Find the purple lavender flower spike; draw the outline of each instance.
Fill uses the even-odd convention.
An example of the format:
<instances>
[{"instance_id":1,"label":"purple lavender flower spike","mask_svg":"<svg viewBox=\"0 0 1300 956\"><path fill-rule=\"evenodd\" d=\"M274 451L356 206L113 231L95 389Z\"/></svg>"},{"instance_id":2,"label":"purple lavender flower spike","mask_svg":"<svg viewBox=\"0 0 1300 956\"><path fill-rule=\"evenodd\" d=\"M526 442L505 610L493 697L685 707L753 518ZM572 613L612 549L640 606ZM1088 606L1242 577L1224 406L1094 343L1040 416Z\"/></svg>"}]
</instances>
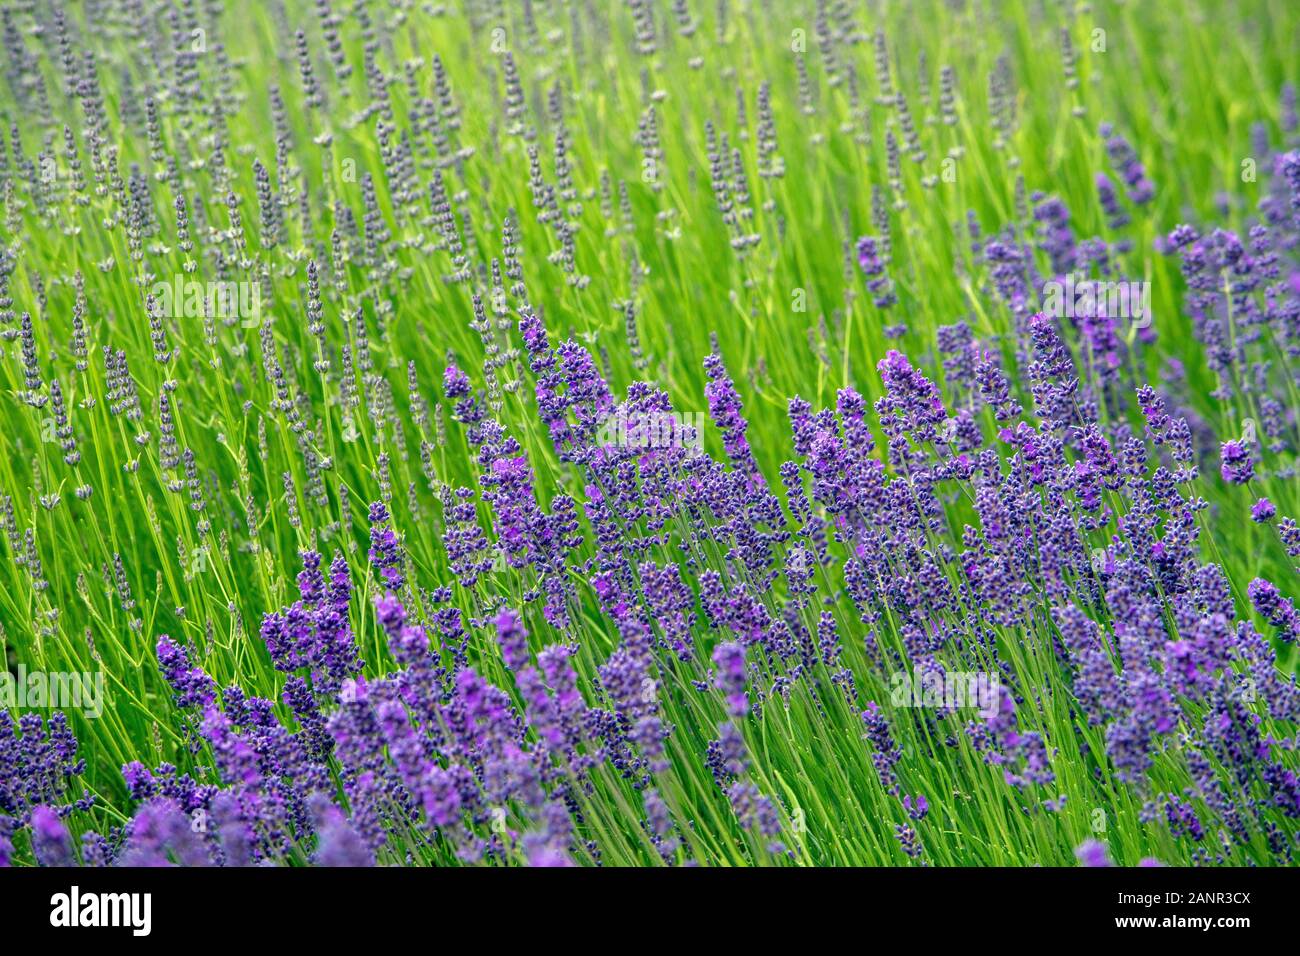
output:
<instances>
[{"instance_id":1,"label":"purple lavender flower spike","mask_svg":"<svg viewBox=\"0 0 1300 956\"><path fill-rule=\"evenodd\" d=\"M1253 465L1250 453L1242 442L1235 440L1230 440L1221 445L1221 475L1224 480L1233 484L1246 484L1253 478Z\"/></svg>"},{"instance_id":2,"label":"purple lavender flower spike","mask_svg":"<svg viewBox=\"0 0 1300 956\"><path fill-rule=\"evenodd\" d=\"M1075 850L1075 855L1081 866L1098 868L1103 867L1110 867L1114 865L1112 861L1108 850L1105 844L1093 839L1089 839L1080 844Z\"/></svg>"},{"instance_id":3,"label":"purple lavender flower spike","mask_svg":"<svg viewBox=\"0 0 1300 956\"><path fill-rule=\"evenodd\" d=\"M902 756L902 751L896 745L887 722L876 703L872 700L860 715L866 727L865 737L873 746L872 759L884 787L892 793L898 793L898 779L894 768Z\"/></svg>"},{"instance_id":4,"label":"purple lavender flower spike","mask_svg":"<svg viewBox=\"0 0 1300 956\"><path fill-rule=\"evenodd\" d=\"M713 660L718 669L716 680L718 687L726 697L728 713L735 718L744 717L748 710L748 703L745 691L746 676L745 655L744 649L740 644L733 642L726 642L718 645L713 654Z\"/></svg>"},{"instance_id":5,"label":"purple lavender flower spike","mask_svg":"<svg viewBox=\"0 0 1300 956\"><path fill-rule=\"evenodd\" d=\"M370 505L369 514L371 547L369 553L369 557L385 586L391 591L400 591L404 583L402 550L396 535L389 524L389 513L382 501L376 501Z\"/></svg>"},{"instance_id":6,"label":"purple lavender flower spike","mask_svg":"<svg viewBox=\"0 0 1300 956\"><path fill-rule=\"evenodd\" d=\"M743 404L727 372L720 355L715 352L705 358L704 364L708 380L704 393L708 404L710 416L722 434L725 452L735 468L747 475L756 487L761 485L762 480L746 437L747 423L741 412Z\"/></svg>"},{"instance_id":7,"label":"purple lavender flower spike","mask_svg":"<svg viewBox=\"0 0 1300 956\"><path fill-rule=\"evenodd\" d=\"M37 806L32 811L30 821L32 849L39 864L46 867L68 867L76 865L71 838L63 822L55 811L47 806Z\"/></svg>"},{"instance_id":8,"label":"purple lavender flower spike","mask_svg":"<svg viewBox=\"0 0 1300 956\"><path fill-rule=\"evenodd\" d=\"M139 808L127 827L126 839L116 863L120 866L135 867L207 866L212 864L210 852L195 826L195 818L185 812L177 802L167 797L148 801Z\"/></svg>"},{"instance_id":9,"label":"purple lavender flower spike","mask_svg":"<svg viewBox=\"0 0 1300 956\"><path fill-rule=\"evenodd\" d=\"M895 835L899 842L901 848L907 856L917 860L922 854L923 850L916 830L908 824L895 824Z\"/></svg>"},{"instance_id":10,"label":"purple lavender flower spike","mask_svg":"<svg viewBox=\"0 0 1300 956\"><path fill-rule=\"evenodd\" d=\"M504 608L494 621L497 631L497 640L507 667L512 671L518 672L529 660L527 634L519 614L510 608Z\"/></svg>"},{"instance_id":11,"label":"purple lavender flower spike","mask_svg":"<svg viewBox=\"0 0 1300 956\"><path fill-rule=\"evenodd\" d=\"M201 668L192 665L187 650L166 635L161 635L157 645L157 654L162 675L173 691L175 705L181 708L206 707L216 700L216 684Z\"/></svg>"},{"instance_id":12,"label":"purple lavender flower spike","mask_svg":"<svg viewBox=\"0 0 1300 956\"><path fill-rule=\"evenodd\" d=\"M1291 600L1283 597L1272 583L1262 578L1255 578L1248 585L1247 594L1256 611L1278 629L1278 638L1289 643L1294 642L1300 633L1300 615Z\"/></svg>"},{"instance_id":13,"label":"purple lavender flower spike","mask_svg":"<svg viewBox=\"0 0 1300 956\"><path fill-rule=\"evenodd\" d=\"M343 812L327 800L321 798L312 806L316 819L317 847L313 862L324 867L369 867L374 865L374 857L370 848L348 821Z\"/></svg>"},{"instance_id":14,"label":"purple lavender flower spike","mask_svg":"<svg viewBox=\"0 0 1300 956\"><path fill-rule=\"evenodd\" d=\"M915 798L910 795L905 795L902 799L902 803L906 812L910 818L916 821L922 821L928 813L929 805L925 795L917 795Z\"/></svg>"},{"instance_id":15,"label":"purple lavender flower spike","mask_svg":"<svg viewBox=\"0 0 1300 956\"><path fill-rule=\"evenodd\" d=\"M12 818L0 813L0 868L10 867L14 851L12 839L14 828L14 822Z\"/></svg>"}]
</instances>

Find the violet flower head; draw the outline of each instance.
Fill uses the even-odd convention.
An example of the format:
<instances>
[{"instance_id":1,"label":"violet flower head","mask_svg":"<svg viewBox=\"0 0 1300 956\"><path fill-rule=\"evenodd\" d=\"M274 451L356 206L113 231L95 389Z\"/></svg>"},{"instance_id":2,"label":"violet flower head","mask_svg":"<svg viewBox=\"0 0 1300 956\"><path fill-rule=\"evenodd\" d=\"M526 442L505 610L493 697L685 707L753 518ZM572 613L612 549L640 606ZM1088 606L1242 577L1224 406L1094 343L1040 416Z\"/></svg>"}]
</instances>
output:
<instances>
[{"instance_id":1,"label":"violet flower head","mask_svg":"<svg viewBox=\"0 0 1300 956\"><path fill-rule=\"evenodd\" d=\"M669 808L656 789L651 788L646 791L644 800L646 813L645 825L661 856L667 862L671 862L680 844L679 840L672 836L674 826Z\"/></svg>"},{"instance_id":2,"label":"violet flower head","mask_svg":"<svg viewBox=\"0 0 1300 956\"><path fill-rule=\"evenodd\" d=\"M426 773L424 796L424 808L428 821L437 827L448 827L460 818L462 807L462 797L456 775L447 770L432 766Z\"/></svg>"},{"instance_id":3,"label":"violet flower head","mask_svg":"<svg viewBox=\"0 0 1300 956\"><path fill-rule=\"evenodd\" d=\"M905 795L902 799L902 803L905 810L910 818L916 821L920 821L924 819L928 812L929 806L927 799L924 795L918 795L914 797L910 795Z\"/></svg>"},{"instance_id":4,"label":"violet flower head","mask_svg":"<svg viewBox=\"0 0 1300 956\"><path fill-rule=\"evenodd\" d=\"M1272 502L1267 498L1261 497L1254 504L1251 509L1251 520L1257 523L1267 523L1276 515L1276 509Z\"/></svg>"},{"instance_id":5,"label":"violet flower head","mask_svg":"<svg viewBox=\"0 0 1300 956\"><path fill-rule=\"evenodd\" d=\"M462 399L470 394L470 381L467 375L453 362L449 361L444 372L444 393L448 399Z\"/></svg>"},{"instance_id":6,"label":"violet flower head","mask_svg":"<svg viewBox=\"0 0 1300 956\"><path fill-rule=\"evenodd\" d=\"M1144 168L1132 146L1124 137L1114 133L1110 124L1102 124L1100 132L1106 141L1105 146L1111 165L1127 185L1129 198L1134 204L1141 205L1147 203L1154 197L1155 187L1147 177Z\"/></svg>"},{"instance_id":7,"label":"violet flower head","mask_svg":"<svg viewBox=\"0 0 1300 956\"><path fill-rule=\"evenodd\" d=\"M1075 855L1081 866L1095 868L1110 867L1114 865L1110 857L1109 852L1105 844L1089 838L1075 849Z\"/></svg>"},{"instance_id":8,"label":"violet flower head","mask_svg":"<svg viewBox=\"0 0 1300 956\"><path fill-rule=\"evenodd\" d=\"M756 463L746 437L748 424L742 414L743 404L727 371L720 356L715 352L706 357L704 365L709 380L704 391L711 418L721 432L725 451L733 466L745 473L756 483L761 481Z\"/></svg>"},{"instance_id":9,"label":"violet flower head","mask_svg":"<svg viewBox=\"0 0 1300 956\"><path fill-rule=\"evenodd\" d=\"M1255 578L1248 585L1247 594L1255 610L1277 628L1279 638L1289 643L1295 641L1300 631L1300 616L1291 600L1283 597L1274 584L1263 578Z\"/></svg>"},{"instance_id":10,"label":"violet flower head","mask_svg":"<svg viewBox=\"0 0 1300 956\"><path fill-rule=\"evenodd\" d=\"M719 785L726 789L730 780L745 773L749 767L747 751L743 736L733 723L729 721L718 725L719 739L710 742L706 751L706 762Z\"/></svg>"},{"instance_id":11,"label":"violet flower head","mask_svg":"<svg viewBox=\"0 0 1300 956\"><path fill-rule=\"evenodd\" d=\"M1095 180L1099 202L1106 217L1108 226L1114 230L1120 229L1128 224L1129 218L1127 213L1120 204L1117 193L1111 181L1106 175L1098 173Z\"/></svg>"},{"instance_id":12,"label":"violet flower head","mask_svg":"<svg viewBox=\"0 0 1300 956\"><path fill-rule=\"evenodd\" d=\"M917 832L914 828L906 824L895 824L895 835L899 842L902 850L909 857L916 859L920 857L923 851Z\"/></svg>"},{"instance_id":13,"label":"violet flower head","mask_svg":"<svg viewBox=\"0 0 1300 956\"><path fill-rule=\"evenodd\" d=\"M875 306L882 309L888 308L898 302L892 281L888 274L879 247L879 242L875 236L863 236L858 241L856 249L859 265L867 279L868 290L872 293Z\"/></svg>"},{"instance_id":14,"label":"violet flower head","mask_svg":"<svg viewBox=\"0 0 1300 956\"><path fill-rule=\"evenodd\" d=\"M748 710L748 700L745 692L746 674L745 655L744 648L737 642L724 642L716 647L713 654L713 660L718 669L716 680L718 687L726 697L728 714L736 718L744 717Z\"/></svg>"},{"instance_id":15,"label":"violet flower head","mask_svg":"<svg viewBox=\"0 0 1300 956\"><path fill-rule=\"evenodd\" d=\"M342 810L324 798L319 798L312 808L316 818L317 848L314 860L317 865L325 867L369 867L374 865L374 857L370 848L349 822Z\"/></svg>"},{"instance_id":16,"label":"violet flower head","mask_svg":"<svg viewBox=\"0 0 1300 956\"><path fill-rule=\"evenodd\" d=\"M75 861L71 838L63 822L55 811L49 807L41 805L33 809L30 821L32 850L39 864L46 867L69 867L75 865Z\"/></svg>"},{"instance_id":17,"label":"violet flower head","mask_svg":"<svg viewBox=\"0 0 1300 956\"><path fill-rule=\"evenodd\" d=\"M919 440L931 440L937 435L936 426L943 422L947 416L938 387L910 362L907 356L895 350L889 350L885 358L876 364L888 394L876 404L882 427L890 428L891 416L900 416L904 427L916 432Z\"/></svg>"},{"instance_id":18,"label":"violet flower head","mask_svg":"<svg viewBox=\"0 0 1300 956\"><path fill-rule=\"evenodd\" d=\"M761 792L757 786L747 781L737 781L728 789L728 796L734 811L742 825L770 839L778 835L780 831L779 818L771 799Z\"/></svg>"},{"instance_id":19,"label":"violet flower head","mask_svg":"<svg viewBox=\"0 0 1300 956\"><path fill-rule=\"evenodd\" d=\"M1249 451L1241 441L1231 440L1221 444L1221 475L1224 480L1233 484L1247 484L1253 477L1253 465Z\"/></svg>"},{"instance_id":20,"label":"violet flower head","mask_svg":"<svg viewBox=\"0 0 1300 956\"><path fill-rule=\"evenodd\" d=\"M342 681L359 672L363 665L358 656L349 621L351 586L346 559L337 551L331 563L328 578L319 572L319 558L315 552L303 552L304 572L298 577L303 596L292 604L264 616L260 632L275 667L282 672L290 673L304 667L311 667L317 691L336 692Z\"/></svg>"},{"instance_id":21,"label":"violet flower head","mask_svg":"<svg viewBox=\"0 0 1300 956\"><path fill-rule=\"evenodd\" d=\"M122 774L127 786L128 793L133 800L143 800L153 796L155 789L155 782L152 774L140 761L131 761L122 767Z\"/></svg>"},{"instance_id":22,"label":"violet flower head","mask_svg":"<svg viewBox=\"0 0 1300 956\"><path fill-rule=\"evenodd\" d=\"M299 574L297 579L302 601L307 604L314 605L323 599L325 592L325 580L321 568L321 557L318 551L304 550L299 553L304 568Z\"/></svg>"},{"instance_id":23,"label":"violet flower head","mask_svg":"<svg viewBox=\"0 0 1300 956\"><path fill-rule=\"evenodd\" d=\"M400 600L389 593L376 597L375 603L376 620L388 638L390 644L399 637L406 622L406 611Z\"/></svg>"},{"instance_id":24,"label":"violet flower head","mask_svg":"<svg viewBox=\"0 0 1300 956\"><path fill-rule=\"evenodd\" d=\"M380 500L370 505L369 514L371 546L369 552L369 558L388 590L399 591L404 583L402 550L396 535L390 526L388 509Z\"/></svg>"},{"instance_id":25,"label":"violet flower head","mask_svg":"<svg viewBox=\"0 0 1300 956\"><path fill-rule=\"evenodd\" d=\"M206 866L212 865L212 857L207 844L194 825L195 818L185 812L177 801L169 798L156 798L142 804L126 828L126 839L115 862L119 866L134 867Z\"/></svg>"},{"instance_id":26,"label":"violet flower head","mask_svg":"<svg viewBox=\"0 0 1300 956\"><path fill-rule=\"evenodd\" d=\"M548 337L544 326L539 317L531 312L523 313L519 322L518 327L526 349L532 355L540 355L549 351Z\"/></svg>"},{"instance_id":27,"label":"violet flower head","mask_svg":"<svg viewBox=\"0 0 1300 956\"><path fill-rule=\"evenodd\" d=\"M517 672L528 663L529 657L527 634L519 614L511 608L504 608L494 621L497 631L497 639L505 662L511 671Z\"/></svg>"},{"instance_id":28,"label":"violet flower head","mask_svg":"<svg viewBox=\"0 0 1300 956\"><path fill-rule=\"evenodd\" d=\"M882 783L888 791L896 793L898 789L898 780L894 768L902 756L902 750L896 746L887 722L876 702L870 701L861 716L867 731L864 736L873 747L872 759Z\"/></svg>"},{"instance_id":29,"label":"violet flower head","mask_svg":"<svg viewBox=\"0 0 1300 956\"><path fill-rule=\"evenodd\" d=\"M232 784L258 785L263 777L258 766L258 756L248 742L235 730L230 720L224 713L210 705L204 712L202 731L212 748L218 767L225 782Z\"/></svg>"},{"instance_id":30,"label":"violet flower head","mask_svg":"<svg viewBox=\"0 0 1300 956\"><path fill-rule=\"evenodd\" d=\"M188 652L185 648L166 635L161 635L157 645L157 653L161 674L173 691L175 705L180 708L206 707L216 700L216 684L200 667L192 665Z\"/></svg>"},{"instance_id":31,"label":"violet flower head","mask_svg":"<svg viewBox=\"0 0 1300 956\"><path fill-rule=\"evenodd\" d=\"M12 818L0 813L0 868L10 867L14 851L12 837L14 826Z\"/></svg>"}]
</instances>

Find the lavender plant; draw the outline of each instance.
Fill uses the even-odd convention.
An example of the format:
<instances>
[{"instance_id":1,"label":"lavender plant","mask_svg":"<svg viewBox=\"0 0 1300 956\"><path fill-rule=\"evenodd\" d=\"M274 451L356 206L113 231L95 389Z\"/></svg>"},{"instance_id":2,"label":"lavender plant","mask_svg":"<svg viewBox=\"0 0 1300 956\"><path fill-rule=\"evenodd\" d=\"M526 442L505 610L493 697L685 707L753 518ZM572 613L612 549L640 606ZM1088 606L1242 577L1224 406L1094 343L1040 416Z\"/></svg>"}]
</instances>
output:
<instances>
[{"instance_id":1,"label":"lavender plant","mask_svg":"<svg viewBox=\"0 0 1300 956\"><path fill-rule=\"evenodd\" d=\"M775 2L385 4L55 1L0 5L5 70L0 148L0 406L0 865L1280 865L1292 862L1300 826L1297 560L1300 556L1300 132L1291 49L1300 14L1287 3L1039 4Z\"/></svg>"}]
</instances>

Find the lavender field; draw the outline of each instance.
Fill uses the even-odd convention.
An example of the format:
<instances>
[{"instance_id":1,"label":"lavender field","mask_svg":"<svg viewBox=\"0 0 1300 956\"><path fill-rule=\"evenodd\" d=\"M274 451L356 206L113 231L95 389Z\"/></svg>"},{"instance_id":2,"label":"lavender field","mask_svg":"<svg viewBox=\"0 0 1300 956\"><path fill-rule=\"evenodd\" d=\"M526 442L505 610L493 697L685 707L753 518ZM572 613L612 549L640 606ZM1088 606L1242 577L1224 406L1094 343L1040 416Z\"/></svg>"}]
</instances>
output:
<instances>
[{"instance_id":1,"label":"lavender field","mask_svg":"<svg viewBox=\"0 0 1300 956\"><path fill-rule=\"evenodd\" d=\"M1296 682L1300 587L1300 7L1288 0L908 0L0 0L0 866L1280 866L1300 850L1300 694Z\"/></svg>"}]
</instances>

